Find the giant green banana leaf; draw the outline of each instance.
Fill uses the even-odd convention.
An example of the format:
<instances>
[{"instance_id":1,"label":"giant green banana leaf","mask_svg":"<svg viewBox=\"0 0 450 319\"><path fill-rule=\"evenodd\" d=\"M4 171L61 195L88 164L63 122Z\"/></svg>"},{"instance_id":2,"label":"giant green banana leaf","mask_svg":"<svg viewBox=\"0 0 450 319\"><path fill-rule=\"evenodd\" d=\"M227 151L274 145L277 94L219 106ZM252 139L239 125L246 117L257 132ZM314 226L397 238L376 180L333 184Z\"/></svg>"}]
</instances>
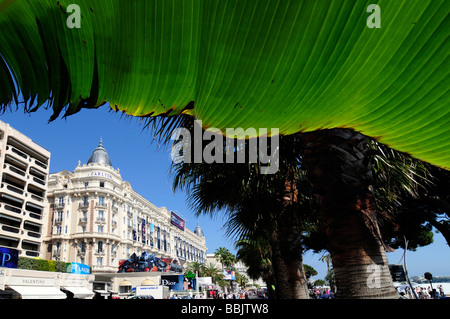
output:
<instances>
[{"instance_id":1,"label":"giant green banana leaf","mask_svg":"<svg viewBox=\"0 0 450 319\"><path fill-rule=\"evenodd\" d=\"M449 75L450 0L440 0L191 0L0 0L0 108L23 99L26 110L33 110L47 102L54 110L53 120L63 109L68 116L84 108L94 108L108 102L112 108L135 116L191 114L200 119L205 127L228 128L278 128L281 134L338 127L353 128L396 149L450 170ZM377 4L379 10L370 9L369 4ZM78 5L79 10L70 8L71 3Z\"/></svg>"}]
</instances>

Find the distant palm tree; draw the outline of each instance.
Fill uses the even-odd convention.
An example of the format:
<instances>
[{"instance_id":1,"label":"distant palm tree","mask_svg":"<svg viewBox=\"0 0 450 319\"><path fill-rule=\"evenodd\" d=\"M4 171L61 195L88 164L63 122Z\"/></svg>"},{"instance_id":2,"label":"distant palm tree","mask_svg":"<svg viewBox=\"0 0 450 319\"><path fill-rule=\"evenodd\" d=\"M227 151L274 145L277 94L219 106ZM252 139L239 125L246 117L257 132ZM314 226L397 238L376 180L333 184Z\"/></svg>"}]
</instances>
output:
<instances>
[{"instance_id":1,"label":"distant palm tree","mask_svg":"<svg viewBox=\"0 0 450 319\"><path fill-rule=\"evenodd\" d=\"M220 262L222 266L222 269L231 267L234 263L236 260L235 256L226 248L224 247L219 247L215 252L214 256L216 260Z\"/></svg>"},{"instance_id":2,"label":"distant palm tree","mask_svg":"<svg viewBox=\"0 0 450 319\"><path fill-rule=\"evenodd\" d=\"M197 275L202 276L203 274L204 265L201 263L195 262L190 262L186 268L186 272L192 271L194 274L199 274Z\"/></svg>"},{"instance_id":3,"label":"distant palm tree","mask_svg":"<svg viewBox=\"0 0 450 319\"><path fill-rule=\"evenodd\" d=\"M331 262L332 264L331 255L329 254L325 254L319 259L322 261L326 263L327 265L327 276L330 285L330 289L334 292L336 291L335 289L335 285L334 272L332 272ZM333 275L333 276L330 275L334 274Z\"/></svg>"},{"instance_id":4,"label":"distant palm tree","mask_svg":"<svg viewBox=\"0 0 450 319\"><path fill-rule=\"evenodd\" d=\"M221 270L215 267L216 266L212 263L208 263L210 264L204 266L202 270L202 275L205 277L210 277L212 278L212 282L218 282L218 281L223 279L225 277L224 276Z\"/></svg>"},{"instance_id":5,"label":"distant palm tree","mask_svg":"<svg viewBox=\"0 0 450 319\"><path fill-rule=\"evenodd\" d=\"M267 238L261 236L254 240L241 238L241 239L237 241L235 245L238 250L237 253L237 258L247 266L247 273L250 278L255 280L262 278L266 283L268 290L268 297L271 299L275 298L275 293L273 289L275 285L275 281L273 273L271 258L271 252L269 242Z\"/></svg>"}]
</instances>

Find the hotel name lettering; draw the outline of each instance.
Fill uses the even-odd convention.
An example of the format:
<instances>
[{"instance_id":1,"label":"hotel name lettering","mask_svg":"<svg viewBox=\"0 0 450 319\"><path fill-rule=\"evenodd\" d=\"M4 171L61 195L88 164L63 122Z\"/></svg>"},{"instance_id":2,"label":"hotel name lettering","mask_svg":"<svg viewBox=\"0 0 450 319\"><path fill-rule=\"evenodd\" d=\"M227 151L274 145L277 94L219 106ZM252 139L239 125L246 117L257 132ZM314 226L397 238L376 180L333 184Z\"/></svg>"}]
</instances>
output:
<instances>
[{"instance_id":1,"label":"hotel name lettering","mask_svg":"<svg viewBox=\"0 0 450 319\"><path fill-rule=\"evenodd\" d=\"M100 172L92 172L88 175L91 176L96 176L103 177L111 179L113 179L113 176L111 174Z\"/></svg>"}]
</instances>

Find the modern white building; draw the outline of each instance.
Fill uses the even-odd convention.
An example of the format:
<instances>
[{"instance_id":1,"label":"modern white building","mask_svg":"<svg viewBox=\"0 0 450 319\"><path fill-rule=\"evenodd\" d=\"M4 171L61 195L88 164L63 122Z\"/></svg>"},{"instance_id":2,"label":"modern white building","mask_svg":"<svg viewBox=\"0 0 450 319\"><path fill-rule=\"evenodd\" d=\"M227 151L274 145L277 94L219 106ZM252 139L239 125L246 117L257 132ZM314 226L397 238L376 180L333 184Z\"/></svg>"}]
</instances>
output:
<instances>
[{"instance_id":1,"label":"modern white building","mask_svg":"<svg viewBox=\"0 0 450 319\"><path fill-rule=\"evenodd\" d=\"M123 180L119 170L114 168L101 140L85 165L79 162L73 171L66 170L50 174L48 181L47 231L44 240L46 249L44 258L69 262L76 262L89 265L94 273L105 272L118 272L119 261L128 259L133 253L140 256L143 251L154 253L156 257L177 259L181 265L191 261L205 262L207 249L204 235L199 226L193 231L186 228L184 220L164 207L157 207L148 200L133 190L129 182Z\"/></svg>"},{"instance_id":2,"label":"modern white building","mask_svg":"<svg viewBox=\"0 0 450 319\"><path fill-rule=\"evenodd\" d=\"M0 246L17 250L19 251L19 256L30 257L43 257L42 248L44 229L44 209L47 205L46 195L47 189L47 179L49 170L50 152L4 122L0 121L0 173L1 177L0 194Z\"/></svg>"}]
</instances>

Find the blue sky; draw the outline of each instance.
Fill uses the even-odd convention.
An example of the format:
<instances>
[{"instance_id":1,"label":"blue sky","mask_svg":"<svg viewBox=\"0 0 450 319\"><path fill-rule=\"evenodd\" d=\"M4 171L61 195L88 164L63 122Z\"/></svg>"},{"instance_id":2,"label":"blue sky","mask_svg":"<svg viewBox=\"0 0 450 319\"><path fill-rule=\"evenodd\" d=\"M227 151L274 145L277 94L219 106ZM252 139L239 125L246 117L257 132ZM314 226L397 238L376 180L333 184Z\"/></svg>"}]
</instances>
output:
<instances>
[{"instance_id":1,"label":"blue sky","mask_svg":"<svg viewBox=\"0 0 450 319\"><path fill-rule=\"evenodd\" d=\"M137 118L125 117L110 111L108 104L100 108L95 110L85 110L64 119L59 118L48 124L52 111L43 109L31 114L24 114L22 109L10 111L0 115L0 120L9 124L51 152L50 172L75 169L78 161L85 164L102 137L104 146L108 152L114 168L119 168L123 179L129 182L134 190L159 207L164 206L176 213L186 220L186 226L193 231L198 223L204 232L209 253L213 253L218 247L227 247L230 251L235 252L233 241L225 236L222 226L226 222L220 213L214 219L207 216L196 217L188 207L186 201L186 195L181 192L173 193L169 170L171 161L169 149L160 150L152 139L149 131L143 131L143 126ZM426 247L418 248L416 252L407 251L407 263L410 276L431 272L434 276L445 275L450 275L450 248L446 243L442 235L435 233L435 243ZM313 267L320 273L313 279L322 279L326 274L326 264L319 260L322 255L309 252L304 255L304 263ZM398 263L402 257L403 249L386 255L390 263Z\"/></svg>"}]
</instances>

